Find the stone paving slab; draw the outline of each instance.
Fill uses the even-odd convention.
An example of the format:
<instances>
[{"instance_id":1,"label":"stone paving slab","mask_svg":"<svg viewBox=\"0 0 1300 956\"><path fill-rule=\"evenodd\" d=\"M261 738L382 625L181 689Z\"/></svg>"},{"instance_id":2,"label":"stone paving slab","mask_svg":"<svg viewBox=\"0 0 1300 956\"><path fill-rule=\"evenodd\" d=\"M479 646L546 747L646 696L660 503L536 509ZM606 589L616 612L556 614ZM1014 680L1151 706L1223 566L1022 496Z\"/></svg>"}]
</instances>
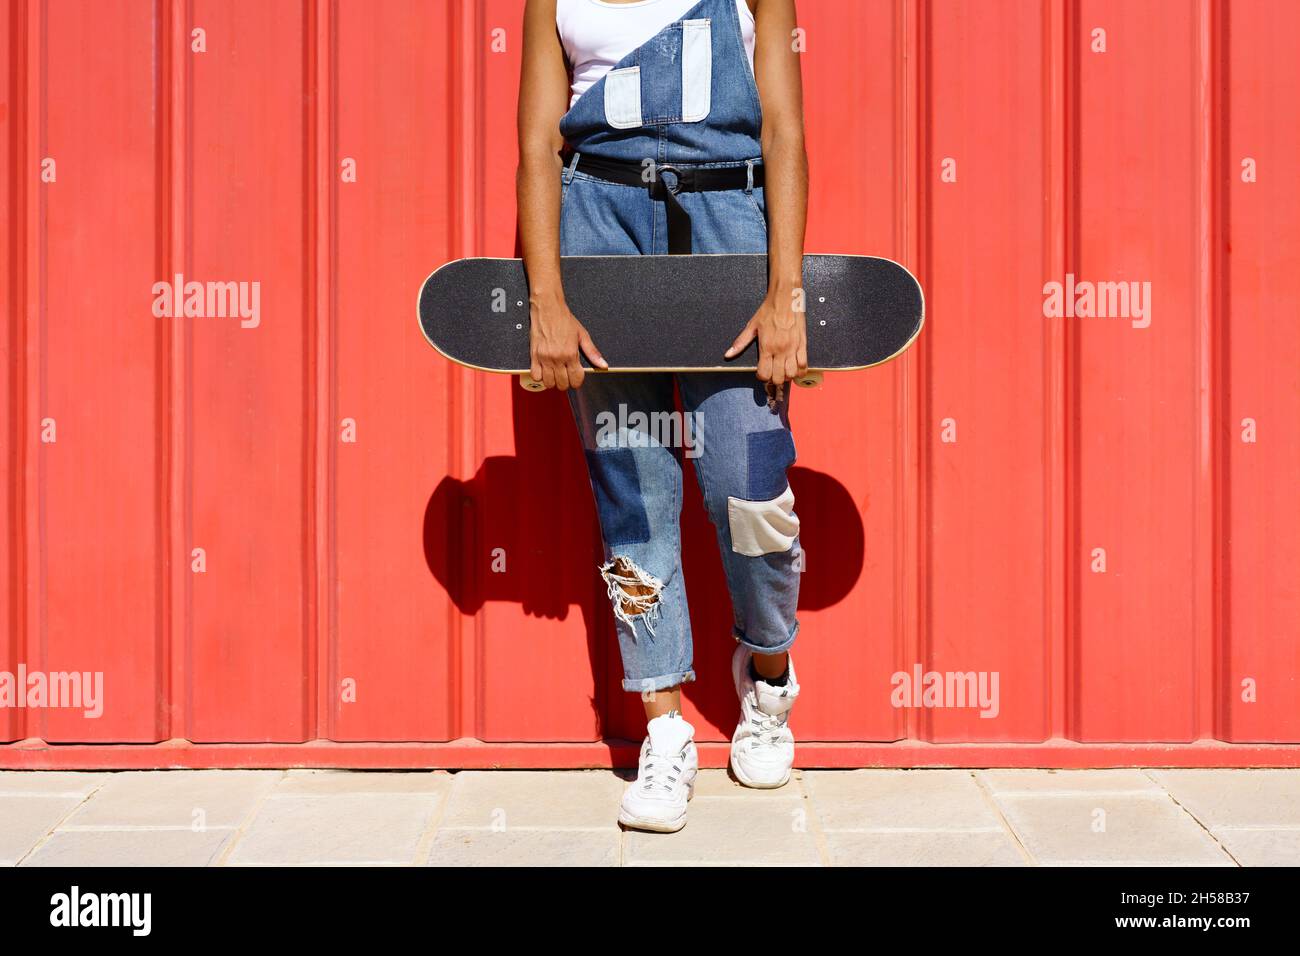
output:
<instances>
[{"instance_id":1,"label":"stone paving slab","mask_svg":"<svg viewBox=\"0 0 1300 956\"><path fill-rule=\"evenodd\" d=\"M706 769L698 772L695 789L695 796L728 797L755 799L776 799L790 796L792 787L797 787L800 776L799 770L794 772L791 784L785 788L761 790L747 788L734 779L726 769Z\"/></svg>"},{"instance_id":2,"label":"stone paving slab","mask_svg":"<svg viewBox=\"0 0 1300 956\"><path fill-rule=\"evenodd\" d=\"M23 795L0 797L0 866L12 866L16 864L79 805L83 798L78 796Z\"/></svg>"},{"instance_id":3,"label":"stone paving slab","mask_svg":"<svg viewBox=\"0 0 1300 956\"><path fill-rule=\"evenodd\" d=\"M911 831L896 830L871 832L829 831L825 836L832 864L838 866L989 866L1014 867L1028 865L1013 838L1003 830L967 831Z\"/></svg>"},{"instance_id":4,"label":"stone paving slab","mask_svg":"<svg viewBox=\"0 0 1300 956\"><path fill-rule=\"evenodd\" d=\"M1053 793L1110 791L1117 792L1160 792L1161 787L1142 770L1121 769L1073 770L1015 769L975 770L975 778L994 793L1028 792Z\"/></svg>"},{"instance_id":5,"label":"stone paving slab","mask_svg":"<svg viewBox=\"0 0 1300 956\"><path fill-rule=\"evenodd\" d=\"M421 839L438 809L442 798L435 794L394 794L346 793L342 794L273 796L260 805L256 816L239 839L229 860L232 865L258 865L353 864L390 865L413 864L418 858Z\"/></svg>"},{"instance_id":6,"label":"stone paving slab","mask_svg":"<svg viewBox=\"0 0 1300 956\"><path fill-rule=\"evenodd\" d=\"M395 772L363 772L343 770L295 770L287 772L274 788L273 794L310 794L317 795L351 793L441 793L450 788L453 776L447 771Z\"/></svg>"},{"instance_id":7,"label":"stone paving slab","mask_svg":"<svg viewBox=\"0 0 1300 956\"><path fill-rule=\"evenodd\" d=\"M818 812L822 829L829 830L888 829L998 829L1001 822L988 797L968 770L856 770L852 771L808 771L803 774L804 784Z\"/></svg>"},{"instance_id":8,"label":"stone paving slab","mask_svg":"<svg viewBox=\"0 0 1300 956\"><path fill-rule=\"evenodd\" d=\"M545 787L537 772L517 771L464 771L454 775L454 785L441 825L445 827L480 828L548 827L553 828L613 828L617 826L617 807L627 784L610 771L546 771Z\"/></svg>"},{"instance_id":9,"label":"stone paving slab","mask_svg":"<svg viewBox=\"0 0 1300 956\"><path fill-rule=\"evenodd\" d=\"M1234 861L1198 823L1163 793L1042 795L1002 794L995 797L1019 840L1037 863L1053 865L1234 865Z\"/></svg>"},{"instance_id":10,"label":"stone paving slab","mask_svg":"<svg viewBox=\"0 0 1300 956\"><path fill-rule=\"evenodd\" d=\"M1213 835L1242 866L1277 866L1300 867L1300 828L1285 829L1245 828L1214 828Z\"/></svg>"},{"instance_id":11,"label":"stone paving slab","mask_svg":"<svg viewBox=\"0 0 1300 956\"><path fill-rule=\"evenodd\" d=\"M729 797L697 796L690 804L687 827L673 834L648 833L631 830L624 832L624 865L675 865L814 866L822 863L811 826L806 802L800 795L789 795L782 798L733 799Z\"/></svg>"},{"instance_id":12,"label":"stone paving slab","mask_svg":"<svg viewBox=\"0 0 1300 956\"><path fill-rule=\"evenodd\" d=\"M1246 770L1219 770L1174 769L1150 771L1150 776L1170 793L1176 801L1211 829L1223 826L1246 827L1300 827L1300 770L1280 769Z\"/></svg>"},{"instance_id":13,"label":"stone paving slab","mask_svg":"<svg viewBox=\"0 0 1300 956\"><path fill-rule=\"evenodd\" d=\"M119 866L209 866L216 863L222 850L233 838L236 831L229 828L217 829L210 828L204 831L147 829L113 830L58 830L23 861L22 866L65 866L88 867Z\"/></svg>"},{"instance_id":14,"label":"stone paving slab","mask_svg":"<svg viewBox=\"0 0 1300 956\"><path fill-rule=\"evenodd\" d=\"M559 830L509 828L499 831L476 829L442 828L433 842L427 865L434 866L590 866L607 867L620 865L620 832L615 828L584 830L571 829Z\"/></svg>"},{"instance_id":15,"label":"stone paving slab","mask_svg":"<svg viewBox=\"0 0 1300 956\"><path fill-rule=\"evenodd\" d=\"M204 827L237 827L283 776L283 771L204 770L122 772L113 774L64 825L71 827L85 826L115 828L138 826L192 828L197 822Z\"/></svg>"},{"instance_id":16,"label":"stone paving slab","mask_svg":"<svg viewBox=\"0 0 1300 956\"><path fill-rule=\"evenodd\" d=\"M19 794L39 794L73 796L85 796L113 777L110 773L41 771L0 771L0 796Z\"/></svg>"}]
</instances>

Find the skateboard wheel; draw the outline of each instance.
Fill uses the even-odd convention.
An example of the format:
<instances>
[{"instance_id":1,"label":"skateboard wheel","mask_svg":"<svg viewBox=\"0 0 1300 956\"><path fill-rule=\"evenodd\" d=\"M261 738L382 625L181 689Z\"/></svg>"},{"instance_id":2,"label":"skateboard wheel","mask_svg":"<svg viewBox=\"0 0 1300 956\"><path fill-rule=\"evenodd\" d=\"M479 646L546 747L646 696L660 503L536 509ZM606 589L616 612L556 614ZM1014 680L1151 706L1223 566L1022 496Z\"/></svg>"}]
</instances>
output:
<instances>
[{"instance_id":1,"label":"skateboard wheel","mask_svg":"<svg viewBox=\"0 0 1300 956\"><path fill-rule=\"evenodd\" d=\"M534 392L539 392L546 389L544 382L533 379L531 374L526 372L519 375L519 385L526 390Z\"/></svg>"},{"instance_id":2,"label":"skateboard wheel","mask_svg":"<svg viewBox=\"0 0 1300 956\"><path fill-rule=\"evenodd\" d=\"M823 378L823 373L819 371L811 370L800 377L796 379L796 384L802 387L813 387L822 384Z\"/></svg>"}]
</instances>

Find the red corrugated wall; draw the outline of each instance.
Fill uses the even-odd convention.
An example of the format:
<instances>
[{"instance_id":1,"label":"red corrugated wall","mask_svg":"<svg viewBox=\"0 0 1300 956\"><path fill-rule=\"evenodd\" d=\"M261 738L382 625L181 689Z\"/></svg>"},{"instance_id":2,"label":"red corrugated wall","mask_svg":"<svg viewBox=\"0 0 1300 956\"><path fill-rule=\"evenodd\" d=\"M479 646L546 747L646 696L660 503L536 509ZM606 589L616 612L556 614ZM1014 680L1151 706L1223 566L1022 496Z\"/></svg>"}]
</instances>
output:
<instances>
[{"instance_id":1,"label":"red corrugated wall","mask_svg":"<svg viewBox=\"0 0 1300 956\"><path fill-rule=\"evenodd\" d=\"M448 365L422 341L413 309L421 280L449 258L514 255L514 121L523 3L509 0L10 0L0 24L3 76L4 485L0 670L103 672L104 712L0 707L0 766L344 765L571 766L631 760L640 703L622 693L589 490L563 398ZM811 186L808 250L896 257L923 280L929 321L916 347L886 368L835 376L793 397L799 461L793 478L808 556L797 658L806 693L794 718L802 765L1300 764L1300 246L1300 7L1291 0L801 0ZM729 613L713 538L690 481L683 525L701 679L685 696L702 738L722 742L732 730ZM260 320L154 317L154 281L260 282ZM892 674L923 669L999 675L999 712L892 705ZM1150 282L1149 319L1045 316L1044 284Z\"/></svg>"}]
</instances>

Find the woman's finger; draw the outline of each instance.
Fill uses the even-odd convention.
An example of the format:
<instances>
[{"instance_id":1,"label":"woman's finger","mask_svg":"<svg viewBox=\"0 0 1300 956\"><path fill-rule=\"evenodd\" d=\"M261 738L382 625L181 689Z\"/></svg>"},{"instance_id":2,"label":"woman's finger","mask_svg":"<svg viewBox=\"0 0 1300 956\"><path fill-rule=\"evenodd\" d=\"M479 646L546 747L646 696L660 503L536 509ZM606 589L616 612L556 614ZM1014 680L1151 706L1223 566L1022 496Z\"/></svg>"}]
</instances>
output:
<instances>
[{"instance_id":1,"label":"woman's finger","mask_svg":"<svg viewBox=\"0 0 1300 956\"><path fill-rule=\"evenodd\" d=\"M584 355L596 366L602 369L608 369L608 364L596 346L589 334L584 328L580 336L579 344Z\"/></svg>"},{"instance_id":2,"label":"woman's finger","mask_svg":"<svg viewBox=\"0 0 1300 956\"><path fill-rule=\"evenodd\" d=\"M752 319L745 327L724 354L724 357L730 359L745 349L752 341L756 335L756 325Z\"/></svg>"},{"instance_id":3,"label":"woman's finger","mask_svg":"<svg viewBox=\"0 0 1300 956\"><path fill-rule=\"evenodd\" d=\"M585 370L578 359L575 356L570 362L567 368L567 377L572 388L580 388L585 377Z\"/></svg>"}]
</instances>

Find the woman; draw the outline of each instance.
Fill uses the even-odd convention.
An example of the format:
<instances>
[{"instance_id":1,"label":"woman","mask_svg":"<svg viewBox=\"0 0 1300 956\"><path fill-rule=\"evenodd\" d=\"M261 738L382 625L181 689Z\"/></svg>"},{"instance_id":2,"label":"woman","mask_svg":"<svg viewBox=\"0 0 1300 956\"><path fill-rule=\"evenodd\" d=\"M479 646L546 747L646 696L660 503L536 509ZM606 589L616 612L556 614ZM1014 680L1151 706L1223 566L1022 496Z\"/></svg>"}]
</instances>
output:
<instances>
[{"instance_id":1,"label":"woman","mask_svg":"<svg viewBox=\"0 0 1300 956\"><path fill-rule=\"evenodd\" d=\"M647 435L612 434L608 424L673 411L675 383L684 409L696 423L694 468L720 547L735 618L733 676L742 711L731 745L731 767L741 784L769 788L786 784L793 761L793 737L786 723L799 690L788 652L798 631L799 525L785 472L795 459L784 385L806 369L805 319L799 305L807 183L794 0L528 0L518 116L520 155L517 186L523 253L530 284L532 376L569 392L599 513L606 560L601 569L615 615L627 690L642 693L648 724L636 779L623 795L619 819L627 827L669 832L683 827L698 765L692 727L680 714L680 684L694 679L691 630L680 558L681 463L675 451ZM564 303L559 256L692 253L767 253L770 285L763 304L725 355L730 359L758 337L759 372L585 374L581 354L598 370L607 367L597 345Z\"/></svg>"}]
</instances>

